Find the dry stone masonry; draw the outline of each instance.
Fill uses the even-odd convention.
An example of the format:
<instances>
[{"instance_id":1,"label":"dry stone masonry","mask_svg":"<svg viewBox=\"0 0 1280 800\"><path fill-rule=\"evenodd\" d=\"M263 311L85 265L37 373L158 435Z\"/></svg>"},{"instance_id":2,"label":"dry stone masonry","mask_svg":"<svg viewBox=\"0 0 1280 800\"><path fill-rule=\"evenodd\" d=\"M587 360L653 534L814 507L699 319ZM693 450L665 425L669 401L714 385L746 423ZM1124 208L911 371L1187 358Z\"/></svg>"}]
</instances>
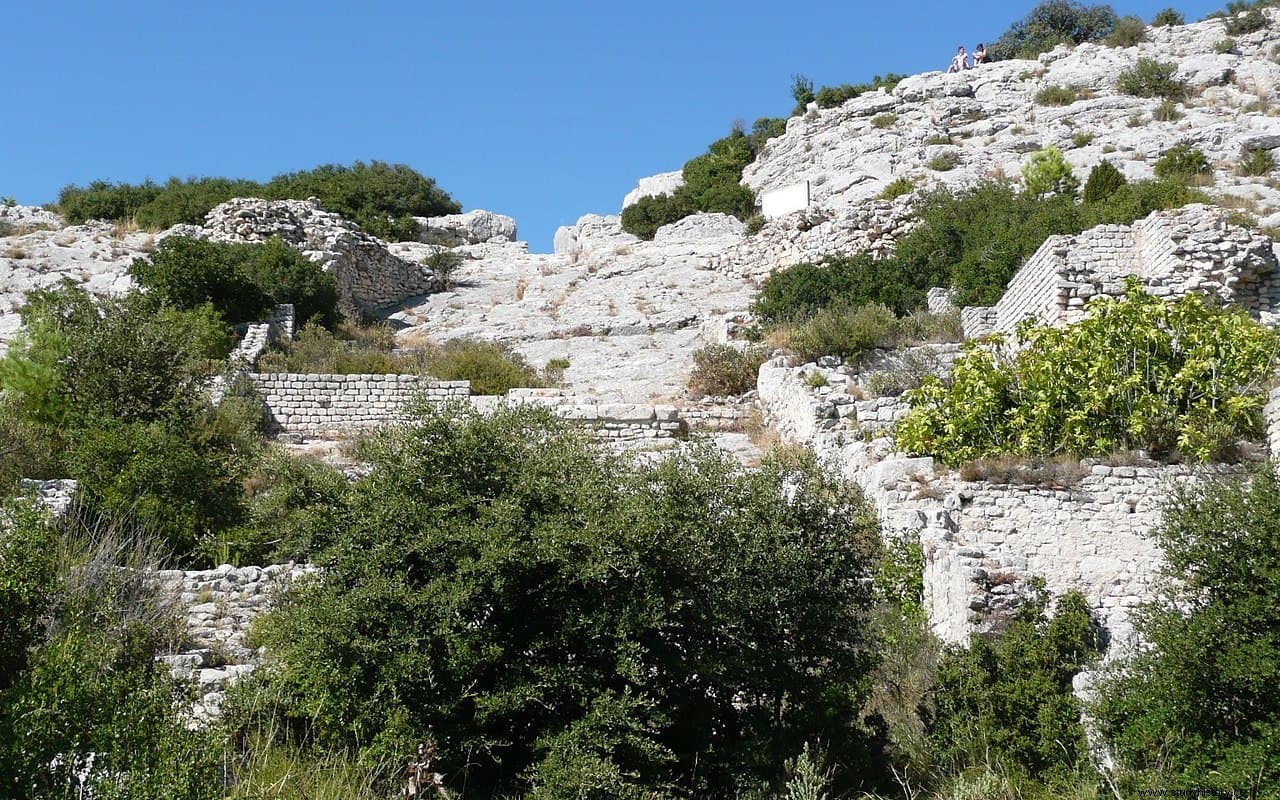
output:
<instances>
[{"instance_id":1,"label":"dry stone masonry","mask_svg":"<svg viewBox=\"0 0 1280 800\"><path fill-rule=\"evenodd\" d=\"M407 405L421 398L433 403L466 402L471 394L468 381L433 381L414 375L249 373L248 377L260 394L275 428L286 433L316 433L366 429L404 419L403 411Z\"/></svg>"},{"instance_id":2,"label":"dry stone masonry","mask_svg":"<svg viewBox=\"0 0 1280 800\"><path fill-rule=\"evenodd\" d=\"M1088 301L1099 296L1122 296L1126 277L1136 276L1146 290L1160 297L1179 297L1191 292L1211 294L1249 311L1254 317L1270 321L1280 302L1280 269L1271 239L1257 231L1231 224L1225 210L1203 205L1193 205L1177 210L1154 213L1131 226L1102 225L1075 236L1051 236L1014 276L1001 300L992 308L966 308L963 312L964 333L970 338L992 333L1010 334L1024 318L1050 325L1065 325L1083 318Z\"/></svg>"},{"instance_id":3,"label":"dry stone masonry","mask_svg":"<svg viewBox=\"0 0 1280 800\"><path fill-rule=\"evenodd\" d=\"M358 316L371 316L410 297L428 294L439 288L437 280L423 265L407 261L391 254L380 240L361 231L358 226L336 214L323 210L317 201L269 200L243 198L228 201L214 208L207 215L203 235L215 241L260 242L277 236L321 265L335 277L343 309Z\"/></svg>"}]
</instances>

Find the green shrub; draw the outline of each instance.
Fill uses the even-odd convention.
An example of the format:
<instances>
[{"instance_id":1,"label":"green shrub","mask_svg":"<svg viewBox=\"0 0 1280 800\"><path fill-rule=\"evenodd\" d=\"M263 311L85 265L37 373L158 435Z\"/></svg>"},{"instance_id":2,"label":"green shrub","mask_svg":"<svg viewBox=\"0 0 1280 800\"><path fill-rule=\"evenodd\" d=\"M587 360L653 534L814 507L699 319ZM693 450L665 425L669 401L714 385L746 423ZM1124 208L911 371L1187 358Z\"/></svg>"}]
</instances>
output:
<instances>
[{"instance_id":1,"label":"green shrub","mask_svg":"<svg viewBox=\"0 0 1280 800\"><path fill-rule=\"evenodd\" d=\"M1178 456L1207 462L1230 457L1239 439L1261 436L1265 389L1280 343L1276 333L1250 319L1242 309L1216 307L1196 293L1168 303L1143 292L1131 278L1123 299L1101 298L1090 305L1085 319L1063 329L1026 323L1018 333L1025 346L1012 355L999 355L975 345L956 366L949 386L933 379L909 395L913 408L897 429L897 444L905 451L934 454L953 464L1004 454L1043 456L1058 454L1104 455L1121 450L1145 449L1158 457Z\"/></svg>"},{"instance_id":2,"label":"green shrub","mask_svg":"<svg viewBox=\"0 0 1280 800\"><path fill-rule=\"evenodd\" d=\"M930 158L926 165L930 169L936 171L948 171L955 168L958 164L960 159L958 154L954 152L948 151L937 154Z\"/></svg>"},{"instance_id":3,"label":"green shrub","mask_svg":"<svg viewBox=\"0 0 1280 800\"><path fill-rule=\"evenodd\" d=\"M413 424L382 433L365 449L374 471L353 488L351 519L323 557L324 573L296 588L259 626L260 639L276 661L255 715L278 720L320 746L358 748L365 763L385 758L402 764L417 743L431 737L439 746L436 767L450 788L480 797L570 795L589 785L595 797L736 796L747 786L783 784L785 761L808 741L822 740L843 754L833 787L874 786L879 769L872 743L855 721L873 651L865 618L873 593L865 581L880 556L874 517L856 490L823 472L810 456L747 471L709 450L641 466L609 456L543 409L502 409L488 416L463 408L442 411L423 407Z\"/></svg>"},{"instance_id":4,"label":"green shrub","mask_svg":"<svg viewBox=\"0 0 1280 800\"><path fill-rule=\"evenodd\" d=\"M1215 43L1214 48L1214 52L1218 54L1232 54L1236 52L1237 42L1231 38L1226 38Z\"/></svg>"},{"instance_id":5,"label":"green shrub","mask_svg":"<svg viewBox=\"0 0 1280 800\"><path fill-rule=\"evenodd\" d=\"M921 306L928 288L937 285L934 275L906 272L889 260L877 260L864 253L851 257L832 257L818 264L801 264L771 273L762 284L751 310L764 322L770 324L802 321L833 304L861 305L880 302L901 314Z\"/></svg>"},{"instance_id":6,"label":"green shrub","mask_svg":"<svg viewBox=\"0 0 1280 800\"><path fill-rule=\"evenodd\" d=\"M1061 150L1053 146L1049 146L1029 156L1021 171L1026 192L1036 197L1055 195L1074 196L1079 184Z\"/></svg>"},{"instance_id":7,"label":"green shrub","mask_svg":"<svg viewBox=\"0 0 1280 800\"><path fill-rule=\"evenodd\" d=\"M547 386L548 380L526 361L519 353L502 343L471 339L454 339L443 344L428 348L422 357L425 373L441 380L452 381L471 381L471 393L479 395L503 395L514 388Z\"/></svg>"},{"instance_id":8,"label":"green shrub","mask_svg":"<svg viewBox=\"0 0 1280 800\"><path fill-rule=\"evenodd\" d=\"M1264 29L1269 25L1268 17L1259 9L1255 7L1242 14L1234 14L1224 19L1224 28L1226 33L1231 36L1247 35Z\"/></svg>"},{"instance_id":9,"label":"green shrub","mask_svg":"<svg viewBox=\"0 0 1280 800\"><path fill-rule=\"evenodd\" d=\"M1120 93L1138 97L1161 98L1172 100L1180 99L1185 95L1186 87L1184 82L1176 79L1177 64L1172 62L1162 62L1147 58L1139 58L1134 67L1119 74L1116 81L1116 88Z\"/></svg>"},{"instance_id":10,"label":"green shrub","mask_svg":"<svg viewBox=\"0 0 1280 800\"><path fill-rule=\"evenodd\" d=\"M729 136L712 143L705 154L686 162L683 169L684 185L675 193L685 197L693 210L731 214L743 220L754 211L754 193L740 183L743 169L755 159L756 153L752 140L739 130L734 130Z\"/></svg>"},{"instance_id":11,"label":"green shrub","mask_svg":"<svg viewBox=\"0 0 1280 800\"><path fill-rule=\"evenodd\" d=\"M384 239L399 241L417 239L417 226L412 216L435 216L459 212L462 208L430 179L404 165L356 161L352 166L324 165L311 170L278 175L266 183L222 178L171 179L162 187L148 181L140 185L118 184L96 181L85 187L67 186L59 193L58 210L74 225L90 219L133 221L146 228L161 229L180 223L201 224L211 208L234 197L257 197L269 199L305 199L316 196L324 207L357 223L365 230Z\"/></svg>"},{"instance_id":12,"label":"green shrub","mask_svg":"<svg viewBox=\"0 0 1280 800\"><path fill-rule=\"evenodd\" d=\"M672 195L654 195L641 198L623 210L621 216L621 225L623 230L645 240L652 240L658 229L663 226L679 220L693 213L694 209L685 194L678 192Z\"/></svg>"},{"instance_id":13,"label":"green shrub","mask_svg":"<svg viewBox=\"0 0 1280 800\"><path fill-rule=\"evenodd\" d=\"M767 221L765 217L759 213L752 214L745 222L744 229L745 235L752 236L759 232L766 225Z\"/></svg>"},{"instance_id":14,"label":"green shrub","mask_svg":"<svg viewBox=\"0 0 1280 800\"><path fill-rule=\"evenodd\" d=\"M1271 797L1280 792L1280 764L1274 754L1280 723L1280 702L1274 689L1280 672L1280 627L1274 610L1280 599L1280 493L1273 464L1248 480L1234 479L1176 492L1155 535L1167 560L1160 599L1136 617L1139 636L1149 645L1112 666L1098 688L1099 702L1091 711L1117 762L1116 774L1127 797L1155 792L1207 796Z\"/></svg>"},{"instance_id":15,"label":"green shrub","mask_svg":"<svg viewBox=\"0 0 1280 800\"><path fill-rule=\"evenodd\" d=\"M1076 44L1101 41L1112 33L1118 17L1108 5L1088 6L1066 0L1046 0L1033 8L1024 19L1012 25L988 50L990 58L997 61L1018 58L1032 59L1060 44Z\"/></svg>"},{"instance_id":16,"label":"green shrub","mask_svg":"<svg viewBox=\"0 0 1280 800\"><path fill-rule=\"evenodd\" d=\"M262 372L312 373L329 374L410 374L420 372L421 364L416 360L392 355L394 340L392 332L387 326L374 326L367 328L343 327L335 333L315 324L306 324L298 332L294 339L284 344L282 350L265 353L260 357L257 368Z\"/></svg>"},{"instance_id":17,"label":"green shrub","mask_svg":"<svg viewBox=\"0 0 1280 800\"><path fill-rule=\"evenodd\" d=\"M1160 27L1179 26L1185 24L1185 20L1182 14L1173 8L1166 8L1157 13L1153 18L1151 23L1152 27Z\"/></svg>"},{"instance_id":18,"label":"green shrub","mask_svg":"<svg viewBox=\"0 0 1280 800\"><path fill-rule=\"evenodd\" d=\"M70 797L108 797L129 800L163 797L179 800L212 800L220 795L220 752L217 734L188 731L182 723L190 705L175 691L165 666L154 659L178 625L145 577L158 564L143 540L81 518L75 512L56 527L29 508L5 508L6 530L0 534L0 723L0 774L5 775L5 796L51 800Z\"/></svg>"},{"instance_id":19,"label":"green shrub","mask_svg":"<svg viewBox=\"0 0 1280 800\"><path fill-rule=\"evenodd\" d=\"M1096 137L1094 133L1079 131L1072 135L1072 143L1074 148L1082 148L1087 146L1093 142Z\"/></svg>"},{"instance_id":20,"label":"green shrub","mask_svg":"<svg viewBox=\"0 0 1280 800\"><path fill-rule=\"evenodd\" d=\"M258 244L223 243L177 236L165 238L149 257L135 259L129 269L130 276L153 298L181 309L193 309L207 303L217 308L228 322L237 323L265 320L277 303L293 303L297 319L313 320L331 328L337 323L337 291L334 279L317 264L277 238Z\"/></svg>"},{"instance_id":21,"label":"green shrub","mask_svg":"<svg viewBox=\"0 0 1280 800\"><path fill-rule=\"evenodd\" d=\"M1128 183L1123 173L1108 161L1102 161L1091 171L1085 185L1083 193L1083 201L1087 204L1094 204L1106 201Z\"/></svg>"},{"instance_id":22,"label":"green shrub","mask_svg":"<svg viewBox=\"0 0 1280 800\"><path fill-rule=\"evenodd\" d=\"M788 344L803 360L815 360L822 356L837 356L843 358L856 358L870 348L893 346L897 341L897 318L891 309L876 303L852 307L844 306L829 306L790 330Z\"/></svg>"},{"instance_id":23,"label":"green shrub","mask_svg":"<svg viewBox=\"0 0 1280 800\"><path fill-rule=\"evenodd\" d=\"M424 263L438 282L442 290L449 291L455 287L455 274L464 262L464 258L461 254L448 250L444 250L432 254L426 258Z\"/></svg>"},{"instance_id":24,"label":"green shrub","mask_svg":"<svg viewBox=\"0 0 1280 800\"><path fill-rule=\"evenodd\" d=\"M1106 38L1104 43L1108 46L1118 48L1132 47L1146 40L1145 25L1139 17L1133 16L1125 16L1116 20L1111 33Z\"/></svg>"},{"instance_id":25,"label":"green shrub","mask_svg":"<svg viewBox=\"0 0 1280 800\"><path fill-rule=\"evenodd\" d=\"M243 523L222 533L211 549L219 551L218 563L247 564L282 563L288 561L308 561L331 543L336 532L341 529L349 484L341 472L319 461L296 457L281 448L266 449L244 482L249 491L247 511Z\"/></svg>"},{"instance_id":26,"label":"green shrub","mask_svg":"<svg viewBox=\"0 0 1280 800\"><path fill-rule=\"evenodd\" d=\"M791 95L795 103L791 116L798 116L805 113L808 105L816 101L816 94L812 80L800 74L792 74Z\"/></svg>"},{"instance_id":27,"label":"green shrub","mask_svg":"<svg viewBox=\"0 0 1280 800\"><path fill-rule=\"evenodd\" d=\"M1204 153L1185 144L1178 144L1166 151L1164 155L1154 164L1154 172L1159 178L1189 182L1202 175L1208 175L1212 173L1212 169Z\"/></svg>"},{"instance_id":28,"label":"green shrub","mask_svg":"<svg viewBox=\"0 0 1280 800\"><path fill-rule=\"evenodd\" d=\"M890 113L881 113L872 117L870 121L872 127L879 129L886 129L892 127L897 120L897 115Z\"/></svg>"},{"instance_id":29,"label":"green shrub","mask_svg":"<svg viewBox=\"0 0 1280 800\"><path fill-rule=\"evenodd\" d=\"M1050 85L1045 87L1036 93L1034 100L1038 105L1051 106L1067 106L1079 99L1079 92L1073 88Z\"/></svg>"},{"instance_id":30,"label":"green shrub","mask_svg":"<svg viewBox=\"0 0 1280 800\"><path fill-rule=\"evenodd\" d=\"M897 84L907 76L900 74L890 73L884 76L876 75L869 83L853 84L844 84L834 87L824 86L819 89L813 98L822 108L832 108L840 105L863 94L883 88L887 91L892 91ZM804 107L798 104L799 114L804 112Z\"/></svg>"},{"instance_id":31,"label":"green shrub","mask_svg":"<svg viewBox=\"0 0 1280 800\"><path fill-rule=\"evenodd\" d=\"M972 636L968 648L948 651L939 662L937 680L930 694L936 709L928 729L935 760L945 773L958 774L984 765L998 773L1006 771L1039 779L1064 777L1090 769L1090 756L1081 722L1081 706L1072 693L1072 678L1098 655L1100 648L1087 603L1079 592L1062 596L1051 619L1047 615L1047 593L1041 592L1023 605L1005 631L994 639Z\"/></svg>"},{"instance_id":32,"label":"green shrub","mask_svg":"<svg viewBox=\"0 0 1280 800\"><path fill-rule=\"evenodd\" d=\"M755 389L759 368L767 354L761 347L742 349L722 344L708 344L693 352L694 365L689 378L689 387L695 394L718 396L740 395Z\"/></svg>"},{"instance_id":33,"label":"green shrub","mask_svg":"<svg viewBox=\"0 0 1280 800\"><path fill-rule=\"evenodd\" d=\"M1259 177L1270 174L1275 169L1275 162L1269 150L1262 148L1251 148L1243 151L1237 167L1238 174L1246 176Z\"/></svg>"},{"instance_id":34,"label":"green shrub","mask_svg":"<svg viewBox=\"0 0 1280 800\"><path fill-rule=\"evenodd\" d=\"M1178 104L1172 100L1162 100L1152 112L1152 119L1157 121L1166 122L1171 122L1176 121L1182 117L1182 113L1178 108Z\"/></svg>"},{"instance_id":35,"label":"green shrub","mask_svg":"<svg viewBox=\"0 0 1280 800\"><path fill-rule=\"evenodd\" d=\"M915 183L910 177L902 176L888 183L877 197L883 200L893 200L911 193L915 190Z\"/></svg>"}]
</instances>

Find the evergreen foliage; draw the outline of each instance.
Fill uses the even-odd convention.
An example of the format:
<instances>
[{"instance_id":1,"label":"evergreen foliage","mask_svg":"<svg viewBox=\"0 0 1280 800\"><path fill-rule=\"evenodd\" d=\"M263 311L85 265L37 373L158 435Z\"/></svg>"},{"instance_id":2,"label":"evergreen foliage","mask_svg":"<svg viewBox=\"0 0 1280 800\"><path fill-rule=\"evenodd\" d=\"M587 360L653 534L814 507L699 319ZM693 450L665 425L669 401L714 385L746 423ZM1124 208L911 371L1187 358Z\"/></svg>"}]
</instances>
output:
<instances>
[{"instance_id":1,"label":"evergreen foliage","mask_svg":"<svg viewBox=\"0 0 1280 800\"><path fill-rule=\"evenodd\" d=\"M156 300L179 309L194 309L205 304L211 304L232 324L265 320L276 304L289 303L295 305L295 318L305 321L313 319L331 329L338 321L336 285L332 277L317 264L278 238L262 243L223 243L178 236L165 238L149 257L135 259L129 269L130 276Z\"/></svg>"},{"instance_id":2,"label":"evergreen foliage","mask_svg":"<svg viewBox=\"0 0 1280 800\"><path fill-rule=\"evenodd\" d=\"M1219 482L1177 493L1156 534L1168 561L1162 598L1138 618L1138 633L1151 645L1111 668L1099 688L1099 702L1093 711L1118 763L1116 775L1126 793L1216 794L1243 797L1271 797L1280 792L1280 643L1280 487L1271 464L1248 481Z\"/></svg>"},{"instance_id":3,"label":"evergreen foliage","mask_svg":"<svg viewBox=\"0 0 1280 800\"><path fill-rule=\"evenodd\" d=\"M1111 34L1117 21L1117 15L1109 5L1086 6L1080 3L1066 0L1046 0L1033 8L1024 19L1014 24L1000 36L998 40L987 49L991 60L1005 60L1015 58L1033 58L1061 44L1076 44L1101 41Z\"/></svg>"},{"instance_id":4,"label":"evergreen foliage","mask_svg":"<svg viewBox=\"0 0 1280 800\"><path fill-rule=\"evenodd\" d=\"M434 216L461 212L461 207L434 182L405 165L358 161L349 166L330 164L303 171L278 175L266 183L214 177L186 179L170 178L166 183L116 184L97 180L84 187L68 186L61 190L57 209L74 225L88 220L133 221L147 229L164 229L180 223L202 224L207 213L216 205L236 197L302 200L316 196L324 207L357 223L367 232L391 241L415 240L418 228L412 216Z\"/></svg>"},{"instance_id":5,"label":"evergreen foliage","mask_svg":"<svg viewBox=\"0 0 1280 800\"><path fill-rule=\"evenodd\" d=\"M866 619L873 597L867 581L880 555L875 520L856 491L825 474L812 460L772 461L749 473L711 453L682 456L651 466L632 467L605 455L543 410L509 408L484 417L462 408L441 411L422 408L415 424L385 433L368 447L373 473L354 487L349 522L321 558L324 574L300 587L261 627L261 638L279 662L267 680L291 726L321 747L359 747L375 759L378 753L403 754L428 735L437 742L446 783L483 797L529 792L559 797L570 786L592 786L597 797L734 796L740 788L783 781L785 761L819 738L843 755L838 786L869 785L876 772L869 738L855 723L872 657Z\"/></svg>"}]
</instances>

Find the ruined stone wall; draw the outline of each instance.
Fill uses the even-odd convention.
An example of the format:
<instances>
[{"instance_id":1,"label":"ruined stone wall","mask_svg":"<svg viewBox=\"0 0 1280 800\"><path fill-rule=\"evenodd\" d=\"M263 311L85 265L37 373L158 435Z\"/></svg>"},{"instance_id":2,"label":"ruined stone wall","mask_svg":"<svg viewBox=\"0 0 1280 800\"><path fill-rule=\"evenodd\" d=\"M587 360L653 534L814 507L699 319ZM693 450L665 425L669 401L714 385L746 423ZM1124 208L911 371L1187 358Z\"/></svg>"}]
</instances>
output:
<instances>
[{"instance_id":1,"label":"ruined stone wall","mask_svg":"<svg viewBox=\"0 0 1280 800\"><path fill-rule=\"evenodd\" d=\"M688 426L681 418L678 410L673 405L658 405L600 402L593 398L567 394L558 389L543 389L523 388L510 390L500 402L511 405L535 405L551 409L557 416L583 425L594 432L595 436L606 441L628 441L675 438L688 431Z\"/></svg>"},{"instance_id":2,"label":"ruined stone wall","mask_svg":"<svg viewBox=\"0 0 1280 800\"><path fill-rule=\"evenodd\" d=\"M452 401L466 402L471 394L468 381L434 381L414 375L384 375L364 374L340 375L268 373L249 373L248 377L260 393L273 423L279 431L293 433L313 433L365 429L403 419L402 409L418 397L441 403Z\"/></svg>"},{"instance_id":3,"label":"ruined stone wall","mask_svg":"<svg viewBox=\"0 0 1280 800\"><path fill-rule=\"evenodd\" d=\"M1083 318L1088 301L1099 296L1121 297L1127 276L1137 277L1145 289L1156 296L1174 298L1197 292L1213 295L1245 309L1256 318L1271 321L1280 302L1280 270L1271 240L1257 231L1231 224L1225 211L1200 204L1175 210L1156 212L1131 226L1101 225L1075 236L1052 236L1033 254L1011 280L1004 295L993 308L964 308L962 318L965 335L972 338L994 332L1010 334L1024 318L1051 325L1066 325Z\"/></svg>"},{"instance_id":4,"label":"ruined stone wall","mask_svg":"<svg viewBox=\"0 0 1280 800\"><path fill-rule=\"evenodd\" d=\"M849 208L835 209L813 209L794 213L767 223L758 232L710 259L710 268L734 275L762 281L771 271L806 262L817 262L828 256L869 252L878 256L891 253L897 240L914 226L908 197L892 201L877 201Z\"/></svg>"},{"instance_id":5,"label":"ruined stone wall","mask_svg":"<svg viewBox=\"0 0 1280 800\"><path fill-rule=\"evenodd\" d=\"M925 605L932 630L945 641L962 642L970 633L999 628L1026 595L1031 577L1041 577L1054 594L1079 589L1108 633L1116 652L1131 643L1133 607L1155 599L1155 586L1163 559L1150 535L1174 486L1210 475L1231 474L1232 468L1134 467L1082 462L1079 475L1025 485L963 480L931 459L895 452L890 432L892 420L908 410L897 397L862 401L851 395L859 380L810 364L792 368L777 358L761 367L758 387L766 422L786 440L809 445L847 478L858 483L875 506L886 535L918 537L924 552ZM1273 398L1273 437L1280 441L1280 389ZM814 388L808 374L823 370L828 385Z\"/></svg>"}]
</instances>

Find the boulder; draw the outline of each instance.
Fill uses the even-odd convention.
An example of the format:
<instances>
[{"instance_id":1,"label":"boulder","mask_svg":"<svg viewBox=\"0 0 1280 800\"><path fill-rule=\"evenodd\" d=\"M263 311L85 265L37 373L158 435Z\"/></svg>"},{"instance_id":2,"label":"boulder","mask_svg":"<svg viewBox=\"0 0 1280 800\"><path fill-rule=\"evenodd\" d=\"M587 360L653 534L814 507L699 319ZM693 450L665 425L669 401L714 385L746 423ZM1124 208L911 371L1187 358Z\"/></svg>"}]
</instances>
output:
<instances>
[{"instance_id":1,"label":"boulder","mask_svg":"<svg viewBox=\"0 0 1280 800\"><path fill-rule=\"evenodd\" d=\"M636 187L625 196L622 205L623 210L644 197L671 194L684 185L683 171L677 170L639 179Z\"/></svg>"},{"instance_id":2,"label":"boulder","mask_svg":"<svg viewBox=\"0 0 1280 800\"><path fill-rule=\"evenodd\" d=\"M517 234L516 221L511 217L477 209L466 213L427 218L421 217L415 218L419 225L418 241L429 244L451 247L489 242L514 242Z\"/></svg>"}]
</instances>

